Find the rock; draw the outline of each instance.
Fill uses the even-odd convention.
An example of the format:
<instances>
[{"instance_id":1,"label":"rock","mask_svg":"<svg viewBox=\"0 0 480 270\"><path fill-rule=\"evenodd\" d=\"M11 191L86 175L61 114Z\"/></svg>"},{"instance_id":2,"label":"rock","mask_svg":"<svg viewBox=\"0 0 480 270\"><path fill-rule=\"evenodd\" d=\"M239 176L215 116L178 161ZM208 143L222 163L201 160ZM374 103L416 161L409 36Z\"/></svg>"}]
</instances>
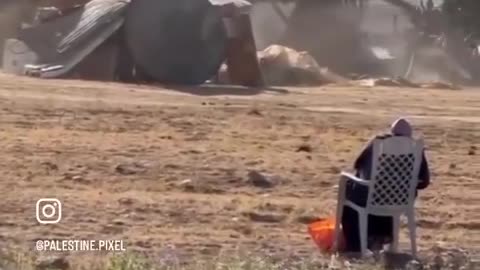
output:
<instances>
[{"instance_id":1,"label":"rock","mask_svg":"<svg viewBox=\"0 0 480 270\"><path fill-rule=\"evenodd\" d=\"M84 178L80 175L76 175L72 177L72 180L77 181L82 181L83 179Z\"/></svg>"},{"instance_id":2,"label":"rock","mask_svg":"<svg viewBox=\"0 0 480 270\"><path fill-rule=\"evenodd\" d=\"M129 164L128 163L122 164L120 164L115 167L115 171L123 175L132 175L141 173L146 171L146 167L142 164L135 162Z\"/></svg>"},{"instance_id":3,"label":"rock","mask_svg":"<svg viewBox=\"0 0 480 270\"><path fill-rule=\"evenodd\" d=\"M44 166L48 169L46 170L51 170L55 171L58 170L58 166L55 164L51 162L47 161L48 162L44 162L40 164Z\"/></svg>"},{"instance_id":4,"label":"rock","mask_svg":"<svg viewBox=\"0 0 480 270\"><path fill-rule=\"evenodd\" d=\"M259 116L263 116L263 115L258 109L254 108L252 109L248 112L248 115Z\"/></svg>"},{"instance_id":5,"label":"rock","mask_svg":"<svg viewBox=\"0 0 480 270\"><path fill-rule=\"evenodd\" d=\"M283 222L286 218L286 216L285 215L270 213L250 212L245 213L245 215L249 217L250 220L257 222L276 223L278 223Z\"/></svg>"},{"instance_id":6,"label":"rock","mask_svg":"<svg viewBox=\"0 0 480 270\"><path fill-rule=\"evenodd\" d=\"M179 183L179 186L182 186L191 184L194 182L190 179L186 179L182 181Z\"/></svg>"},{"instance_id":7,"label":"rock","mask_svg":"<svg viewBox=\"0 0 480 270\"><path fill-rule=\"evenodd\" d=\"M308 144L304 144L300 145L297 149L296 152L306 152L311 153L312 151L312 147Z\"/></svg>"},{"instance_id":8,"label":"rock","mask_svg":"<svg viewBox=\"0 0 480 270\"><path fill-rule=\"evenodd\" d=\"M468 156L469 155L471 156L476 155L476 153L477 147L475 146L470 146L470 148L468 152Z\"/></svg>"},{"instance_id":9,"label":"rock","mask_svg":"<svg viewBox=\"0 0 480 270\"><path fill-rule=\"evenodd\" d=\"M91 181L87 179L86 179L81 175L74 175L71 179L76 182L79 183L90 183Z\"/></svg>"},{"instance_id":10,"label":"rock","mask_svg":"<svg viewBox=\"0 0 480 270\"><path fill-rule=\"evenodd\" d=\"M234 225L233 229L238 232L242 234L243 235L252 235L254 232L253 228L249 225L243 224L239 224L235 226Z\"/></svg>"},{"instance_id":11,"label":"rock","mask_svg":"<svg viewBox=\"0 0 480 270\"><path fill-rule=\"evenodd\" d=\"M112 221L112 224L118 226L122 226L126 224L123 220L117 219L116 219Z\"/></svg>"},{"instance_id":12,"label":"rock","mask_svg":"<svg viewBox=\"0 0 480 270\"><path fill-rule=\"evenodd\" d=\"M174 184L174 186L181 189L185 192L197 193L212 194L220 194L225 193L225 190L224 190L216 185L211 183L202 183L202 182L189 179L186 179L178 183Z\"/></svg>"},{"instance_id":13,"label":"rock","mask_svg":"<svg viewBox=\"0 0 480 270\"><path fill-rule=\"evenodd\" d=\"M132 204L136 201L134 199L130 198L121 198L117 200L119 201L118 202L123 205L134 205Z\"/></svg>"},{"instance_id":14,"label":"rock","mask_svg":"<svg viewBox=\"0 0 480 270\"><path fill-rule=\"evenodd\" d=\"M178 184L178 187L182 188L184 191L188 191L190 192L195 191L195 186L192 180L190 179L186 179L182 181Z\"/></svg>"},{"instance_id":15,"label":"rock","mask_svg":"<svg viewBox=\"0 0 480 270\"><path fill-rule=\"evenodd\" d=\"M279 184L281 180L279 176L264 174L266 173L261 173L253 170L248 173L248 181L252 184L257 187L264 188L271 188Z\"/></svg>"},{"instance_id":16,"label":"rock","mask_svg":"<svg viewBox=\"0 0 480 270\"><path fill-rule=\"evenodd\" d=\"M68 261L65 257L51 256L49 257L38 258L35 263L35 269L38 270L51 270L56 269L61 270L65 270L70 268L70 265Z\"/></svg>"}]
</instances>

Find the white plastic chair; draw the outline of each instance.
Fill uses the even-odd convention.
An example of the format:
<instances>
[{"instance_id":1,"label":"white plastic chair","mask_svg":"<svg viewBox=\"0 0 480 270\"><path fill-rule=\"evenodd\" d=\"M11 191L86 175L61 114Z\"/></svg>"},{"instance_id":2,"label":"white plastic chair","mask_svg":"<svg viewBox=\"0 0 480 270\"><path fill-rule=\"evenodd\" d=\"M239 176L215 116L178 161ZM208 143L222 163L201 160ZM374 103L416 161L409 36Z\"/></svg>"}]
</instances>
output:
<instances>
[{"instance_id":1,"label":"white plastic chair","mask_svg":"<svg viewBox=\"0 0 480 270\"><path fill-rule=\"evenodd\" d=\"M358 212L361 250L362 256L368 255L367 243L368 225L368 215L371 214L379 216L391 216L393 219L393 242L389 250L395 253L398 249L400 223L400 215L405 214L408 219L408 226L410 233L411 248L412 254L415 258L417 253L416 242L416 226L414 208L415 199L419 170L421 165L423 148L423 141L405 137L392 137L382 140L374 140L373 145L371 179L367 180L361 179L347 172L342 172L338 193L337 213L334 246L336 251L340 234L340 224L343 212L343 207L348 206ZM362 207L346 199L345 194L346 181L351 181L369 188L366 206Z\"/></svg>"}]
</instances>

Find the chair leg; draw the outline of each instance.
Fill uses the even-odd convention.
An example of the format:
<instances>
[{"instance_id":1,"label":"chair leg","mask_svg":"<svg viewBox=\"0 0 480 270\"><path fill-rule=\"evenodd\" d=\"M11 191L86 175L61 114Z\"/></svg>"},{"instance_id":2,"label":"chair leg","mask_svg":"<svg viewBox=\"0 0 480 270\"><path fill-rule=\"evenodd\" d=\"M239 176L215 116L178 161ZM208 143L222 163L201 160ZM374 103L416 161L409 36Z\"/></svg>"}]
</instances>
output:
<instances>
[{"instance_id":1,"label":"chair leg","mask_svg":"<svg viewBox=\"0 0 480 270\"><path fill-rule=\"evenodd\" d=\"M359 223L359 227L360 243L362 256L363 256L367 255L368 243L368 217L367 213L362 211L358 211Z\"/></svg>"},{"instance_id":2,"label":"chair leg","mask_svg":"<svg viewBox=\"0 0 480 270\"><path fill-rule=\"evenodd\" d=\"M417 252L416 235L416 222L415 215L414 211L409 211L407 216L408 220L409 233L410 237L411 245L412 256L415 257L417 256Z\"/></svg>"},{"instance_id":3,"label":"chair leg","mask_svg":"<svg viewBox=\"0 0 480 270\"><path fill-rule=\"evenodd\" d=\"M343 216L343 208L344 206L343 201L338 201L337 204L337 209L335 225L335 231L333 247L334 252L338 252L339 246L339 242L341 231L340 224L341 226L341 220Z\"/></svg>"},{"instance_id":4,"label":"chair leg","mask_svg":"<svg viewBox=\"0 0 480 270\"><path fill-rule=\"evenodd\" d=\"M396 215L396 216L391 217L393 218L393 227L392 232L393 240L391 245L390 246L390 251L393 252L397 252L398 250L399 241L400 227L400 217Z\"/></svg>"},{"instance_id":5,"label":"chair leg","mask_svg":"<svg viewBox=\"0 0 480 270\"><path fill-rule=\"evenodd\" d=\"M333 250L334 252L338 252L338 248L341 230L340 228L341 220L343 216L343 212L344 206L345 196L346 180L344 179L340 179L339 184L338 194L337 201L336 222L335 227L335 233L334 237Z\"/></svg>"}]
</instances>

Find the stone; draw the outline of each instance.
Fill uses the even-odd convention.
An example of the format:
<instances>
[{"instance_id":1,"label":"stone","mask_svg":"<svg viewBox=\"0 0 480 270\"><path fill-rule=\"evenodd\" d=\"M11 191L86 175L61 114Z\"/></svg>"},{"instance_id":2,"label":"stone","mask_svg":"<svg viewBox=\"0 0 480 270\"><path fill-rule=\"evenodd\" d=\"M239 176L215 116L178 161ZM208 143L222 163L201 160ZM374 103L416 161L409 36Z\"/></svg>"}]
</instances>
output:
<instances>
[{"instance_id":1,"label":"stone","mask_svg":"<svg viewBox=\"0 0 480 270\"><path fill-rule=\"evenodd\" d=\"M123 205L133 205L135 201L134 199L130 198L122 198L118 199L118 202Z\"/></svg>"},{"instance_id":2,"label":"stone","mask_svg":"<svg viewBox=\"0 0 480 270\"><path fill-rule=\"evenodd\" d=\"M135 162L131 163L128 163L120 164L115 167L115 171L123 175L132 175L141 173L145 171L146 171L146 167L142 164Z\"/></svg>"},{"instance_id":3,"label":"stone","mask_svg":"<svg viewBox=\"0 0 480 270\"><path fill-rule=\"evenodd\" d=\"M248 111L248 115L257 116L263 116L263 115L260 111L260 110L256 108L252 108L252 109Z\"/></svg>"},{"instance_id":4,"label":"stone","mask_svg":"<svg viewBox=\"0 0 480 270\"><path fill-rule=\"evenodd\" d=\"M195 191L195 186L193 180L189 179L186 179L182 181L177 185L185 191L191 192Z\"/></svg>"},{"instance_id":5,"label":"stone","mask_svg":"<svg viewBox=\"0 0 480 270\"><path fill-rule=\"evenodd\" d=\"M471 156L476 155L476 153L477 147L475 146L471 146L468 152L469 153L467 154Z\"/></svg>"},{"instance_id":6,"label":"stone","mask_svg":"<svg viewBox=\"0 0 480 270\"><path fill-rule=\"evenodd\" d=\"M297 149L296 152L304 152L311 153L313 151L312 147L308 144L304 144L300 145Z\"/></svg>"},{"instance_id":7,"label":"stone","mask_svg":"<svg viewBox=\"0 0 480 270\"><path fill-rule=\"evenodd\" d=\"M248 181L253 185L257 187L264 188L271 188L277 185L281 182L281 178L279 176L266 174L267 173L261 173L257 171L253 170L248 173Z\"/></svg>"}]
</instances>

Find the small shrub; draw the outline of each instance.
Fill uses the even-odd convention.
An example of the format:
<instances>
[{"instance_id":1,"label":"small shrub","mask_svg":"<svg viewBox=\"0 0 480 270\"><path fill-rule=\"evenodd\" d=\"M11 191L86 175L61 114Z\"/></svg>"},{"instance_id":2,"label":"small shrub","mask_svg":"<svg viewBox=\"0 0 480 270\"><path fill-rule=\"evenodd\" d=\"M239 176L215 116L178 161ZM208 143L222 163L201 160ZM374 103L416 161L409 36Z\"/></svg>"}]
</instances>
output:
<instances>
[{"instance_id":1,"label":"small shrub","mask_svg":"<svg viewBox=\"0 0 480 270\"><path fill-rule=\"evenodd\" d=\"M131 253L123 254L116 255L112 257L108 260L106 270L150 270L154 269L147 259L147 258Z\"/></svg>"}]
</instances>

